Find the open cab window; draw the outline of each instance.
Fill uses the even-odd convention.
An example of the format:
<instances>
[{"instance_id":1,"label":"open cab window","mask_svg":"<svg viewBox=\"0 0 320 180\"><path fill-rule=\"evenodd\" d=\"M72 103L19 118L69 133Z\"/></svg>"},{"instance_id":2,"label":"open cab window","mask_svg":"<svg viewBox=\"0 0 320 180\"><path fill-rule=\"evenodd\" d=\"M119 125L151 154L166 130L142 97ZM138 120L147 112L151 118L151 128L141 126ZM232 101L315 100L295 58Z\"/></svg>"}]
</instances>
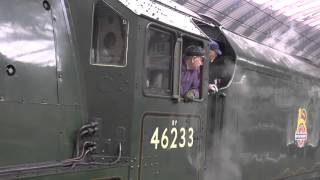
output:
<instances>
[{"instance_id":1,"label":"open cab window","mask_svg":"<svg viewBox=\"0 0 320 180\"><path fill-rule=\"evenodd\" d=\"M145 91L147 94L163 96L170 96L172 92L172 71L173 51L174 35L170 32L157 28L153 26L150 26L147 33L146 52L144 64L145 73Z\"/></svg>"},{"instance_id":2,"label":"open cab window","mask_svg":"<svg viewBox=\"0 0 320 180\"><path fill-rule=\"evenodd\" d=\"M129 29L128 21L119 14L105 3L103 1L99 1L95 6L94 11L93 37L92 48L92 52L91 65L118 66L126 66L126 62L128 37L128 27Z\"/></svg>"},{"instance_id":3,"label":"open cab window","mask_svg":"<svg viewBox=\"0 0 320 180\"><path fill-rule=\"evenodd\" d=\"M181 69L180 78L180 95L182 99L183 97L185 101L189 96L186 94L190 93L193 94L193 100L198 100L202 99L203 93L202 95L203 83L203 66L206 62L205 61L205 56L198 56L196 57L196 61L200 61L201 65L197 67L193 67L195 63L190 61L193 61L195 57L194 56L190 56L186 53L187 49L191 46L199 48L199 50L202 50L203 54L204 55L205 55L204 51L205 53L203 42L199 40L194 39L188 36L184 36L183 38L182 36L183 44L183 48L181 62L181 66L180 71ZM195 62L198 63L200 62Z\"/></svg>"},{"instance_id":4,"label":"open cab window","mask_svg":"<svg viewBox=\"0 0 320 180\"><path fill-rule=\"evenodd\" d=\"M215 26L201 22L195 21L195 22L200 28L200 29L208 35L210 39L218 43L221 51L222 51L222 54L217 57L214 61L213 63L210 63L209 68L209 82L210 84L214 84L218 87L219 91L223 89L225 89L229 87L232 81L234 75L235 67L236 56L233 50L233 49L227 40L222 30L220 29L218 24L212 19L207 19L208 17L203 16L203 17L214 24L217 24L217 26Z\"/></svg>"}]
</instances>

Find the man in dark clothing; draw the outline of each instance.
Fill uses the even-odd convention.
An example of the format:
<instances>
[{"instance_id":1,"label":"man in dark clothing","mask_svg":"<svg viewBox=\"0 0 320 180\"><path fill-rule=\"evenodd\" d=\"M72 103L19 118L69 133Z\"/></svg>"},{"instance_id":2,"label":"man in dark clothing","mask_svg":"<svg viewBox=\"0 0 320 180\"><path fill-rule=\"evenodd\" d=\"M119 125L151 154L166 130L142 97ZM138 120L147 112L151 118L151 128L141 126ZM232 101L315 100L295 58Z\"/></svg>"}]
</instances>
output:
<instances>
[{"instance_id":1,"label":"man in dark clothing","mask_svg":"<svg viewBox=\"0 0 320 180\"><path fill-rule=\"evenodd\" d=\"M189 45L185 50L185 56L182 61L181 76L181 84L180 95L186 99L184 100L192 100L196 98L199 98L200 78L200 68L203 64L204 56L204 51L201 47L193 45Z\"/></svg>"},{"instance_id":2,"label":"man in dark clothing","mask_svg":"<svg viewBox=\"0 0 320 180\"><path fill-rule=\"evenodd\" d=\"M214 66L213 62L217 59L217 57L222 55L219 44L215 41L211 41L209 45L209 54L210 66L209 71L210 69L209 76L209 91L213 92L214 93L218 92L218 88L216 80L214 80L211 78L214 76L210 74L213 74L213 70L212 66Z\"/></svg>"}]
</instances>

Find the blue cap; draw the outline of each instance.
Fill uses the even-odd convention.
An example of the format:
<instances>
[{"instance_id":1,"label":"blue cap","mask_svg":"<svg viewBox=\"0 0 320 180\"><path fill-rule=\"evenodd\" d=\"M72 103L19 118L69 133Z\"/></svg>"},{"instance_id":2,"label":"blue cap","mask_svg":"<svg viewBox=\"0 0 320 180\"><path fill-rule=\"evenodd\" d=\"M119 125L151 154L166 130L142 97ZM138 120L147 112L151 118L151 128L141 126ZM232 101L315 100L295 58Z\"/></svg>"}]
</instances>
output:
<instances>
[{"instance_id":1,"label":"blue cap","mask_svg":"<svg viewBox=\"0 0 320 180\"><path fill-rule=\"evenodd\" d=\"M210 41L209 47L211 51L212 50L215 51L218 55L222 55L222 52L221 52L219 44L215 41Z\"/></svg>"}]
</instances>

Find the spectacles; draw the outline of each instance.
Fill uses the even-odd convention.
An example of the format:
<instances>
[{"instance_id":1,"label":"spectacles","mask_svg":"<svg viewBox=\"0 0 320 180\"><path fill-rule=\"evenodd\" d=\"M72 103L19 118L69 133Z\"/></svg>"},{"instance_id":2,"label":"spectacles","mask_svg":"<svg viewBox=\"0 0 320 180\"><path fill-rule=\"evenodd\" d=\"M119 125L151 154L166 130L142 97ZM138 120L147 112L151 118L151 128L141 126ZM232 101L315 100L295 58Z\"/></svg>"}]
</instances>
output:
<instances>
[{"instance_id":1,"label":"spectacles","mask_svg":"<svg viewBox=\"0 0 320 180\"><path fill-rule=\"evenodd\" d=\"M196 57L198 59L200 59L203 63L205 59L206 61L206 57L204 56L193 56Z\"/></svg>"}]
</instances>

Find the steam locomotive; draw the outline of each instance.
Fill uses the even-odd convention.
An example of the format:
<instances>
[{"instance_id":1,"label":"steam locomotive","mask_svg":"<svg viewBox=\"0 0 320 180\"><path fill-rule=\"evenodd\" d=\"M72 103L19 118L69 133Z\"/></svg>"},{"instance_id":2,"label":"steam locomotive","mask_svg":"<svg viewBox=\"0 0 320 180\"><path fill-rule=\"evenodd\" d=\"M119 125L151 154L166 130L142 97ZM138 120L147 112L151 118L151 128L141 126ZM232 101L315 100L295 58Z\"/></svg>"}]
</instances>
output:
<instances>
[{"instance_id":1,"label":"steam locomotive","mask_svg":"<svg viewBox=\"0 0 320 180\"><path fill-rule=\"evenodd\" d=\"M320 69L299 57L292 56L248 39L225 29L213 19L193 12L171 1L160 0L2 0L0 4L0 147L0 179L81 179L104 180L225 180L311 180L320 178L319 123ZM209 40L218 41L224 54L213 63L206 62L201 69L201 89L200 97L191 102L185 102L180 93L181 61L185 47L194 44L203 47L208 55ZM208 81L216 81L220 90L216 93L208 93Z\"/></svg>"}]
</instances>

